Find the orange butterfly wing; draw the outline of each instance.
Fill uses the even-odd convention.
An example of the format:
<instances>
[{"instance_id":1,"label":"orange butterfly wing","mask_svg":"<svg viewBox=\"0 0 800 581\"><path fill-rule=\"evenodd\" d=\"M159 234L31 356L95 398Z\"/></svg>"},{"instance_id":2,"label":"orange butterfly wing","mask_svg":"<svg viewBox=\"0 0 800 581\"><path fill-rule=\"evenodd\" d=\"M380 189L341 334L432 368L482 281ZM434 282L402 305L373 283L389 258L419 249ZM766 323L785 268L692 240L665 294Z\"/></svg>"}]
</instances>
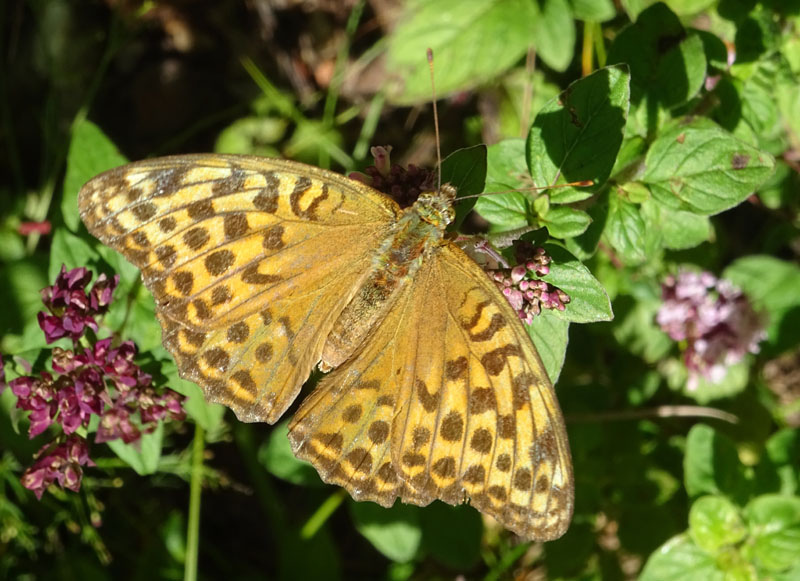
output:
<instances>
[{"instance_id":1,"label":"orange butterfly wing","mask_svg":"<svg viewBox=\"0 0 800 581\"><path fill-rule=\"evenodd\" d=\"M122 254L141 270L144 283L154 295L165 347L173 354L183 377L200 384L209 400L230 406L241 420L275 422L292 402L318 359L335 318L357 289L376 247L386 236L400 209L392 200L370 188L339 175L294 162L246 156L186 155L133 163L102 174L86 184L79 195L80 215L91 233Z\"/></svg>"}]
</instances>

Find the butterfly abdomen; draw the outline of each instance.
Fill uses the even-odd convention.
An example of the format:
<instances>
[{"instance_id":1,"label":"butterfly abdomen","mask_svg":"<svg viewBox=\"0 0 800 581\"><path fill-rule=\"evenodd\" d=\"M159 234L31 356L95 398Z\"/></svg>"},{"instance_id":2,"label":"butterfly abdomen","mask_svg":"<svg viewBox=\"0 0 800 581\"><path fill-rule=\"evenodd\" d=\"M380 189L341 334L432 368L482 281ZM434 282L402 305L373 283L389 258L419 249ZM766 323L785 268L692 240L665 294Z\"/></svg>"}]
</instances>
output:
<instances>
[{"instance_id":1,"label":"butterfly abdomen","mask_svg":"<svg viewBox=\"0 0 800 581\"><path fill-rule=\"evenodd\" d=\"M337 367L356 353L375 326L380 324L386 313L392 306L401 289L411 281L429 252L435 252L443 236L448 220L429 221L425 213L430 207L426 201L421 201L404 211L392 233L379 248L372 261L372 270L340 315L326 341L319 368L326 372ZM433 214L439 210L434 207Z\"/></svg>"}]
</instances>

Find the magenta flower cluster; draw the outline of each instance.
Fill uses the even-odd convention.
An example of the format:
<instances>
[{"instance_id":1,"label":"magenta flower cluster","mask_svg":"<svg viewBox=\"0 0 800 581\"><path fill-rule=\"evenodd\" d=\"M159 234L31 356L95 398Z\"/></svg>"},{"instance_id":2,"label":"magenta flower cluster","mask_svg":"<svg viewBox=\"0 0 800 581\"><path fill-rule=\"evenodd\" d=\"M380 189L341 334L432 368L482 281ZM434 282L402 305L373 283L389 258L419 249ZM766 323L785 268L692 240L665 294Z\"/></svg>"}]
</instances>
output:
<instances>
[{"instance_id":1,"label":"magenta flower cluster","mask_svg":"<svg viewBox=\"0 0 800 581\"><path fill-rule=\"evenodd\" d=\"M89 292L84 291L94 274L85 268L77 268L69 271L63 266L55 284L42 290L41 295L48 312L39 312L38 317L39 324L45 335L48 344L63 337L69 337L74 342L80 339L87 327L97 332L98 327L95 317L106 312L111 301L113 293L119 281L119 275L115 275L112 280L101 274Z\"/></svg>"},{"instance_id":2,"label":"magenta flower cluster","mask_svg":"<svg viewBox=\"0 0 800 581\"><path fill-rule=\"evenodd\" d=\"M377 146L370 149L374 159L374 166L365 167L364 173L352 172L348 177L366 184L390 196L403 208L411 206L423 192L436 190L436 172L410 164L406 167L391 164L390 159L391 146Z\"/></svg>"},{"instance_id":3,"label":"magenta flower cluster","mask_svg":"<svg viewBox=\"0 0 800 581\"><path fill-rule=\"evenodd\" d=\"M40 497L49 484L56 482L64 488L78 490L82 474L81 466L91 466L86 439L77 434L78 430L88 427L93 415L100 418L94 440L98 443L121 439L126 443L134 442L157 427L157 421L168 419L182 420L186 417L182 405L183 397L170 389L158 394L152 383L152 378L135 364L136 346L128 340L113 348L111 338L98 340L83 349L77 344L88 328L97 331L98 325L95 317L106 312L119 278L108 279L102 274L89 291L85 290L93 275L83 267L68 271L63 267L54 285L43 290L41 296L49 313L39 312L39 322L48 343L67 336L73 341L73 350L55 347L52 352L52 373L43 370L38 376L20 376L7 384L17 397L17 407L29 412L29 434L32 439L56 423L64 434L58 441L47 444L37 454L37 461L23 475L22 482Z\"/></svg>"},{"instance_id":4,"label":"magenta flower cluster","mask_svg":"<svg viewBox=\"0 0 800 581\"><path fill-rule=\"evenodd\" d=\"M63 488L78 492L82 481L82 466L95 466L88 455L88 442L83 438L73 435L60 444L52 443L47 445L38 453L38 457L34 464L26 470L21 479L22 485L33 491L39 499L48 486L55 482Z\"/></svg>"},{"instance_id":5,"label":"magenta flower cluster","mask_svg":"<svg viewBox=\"0 0 800 581\"><path fill-rule=\"evenodd\" d=\"M757 353L759 343L766 338L762 319L754 310L747 297L727 280L719 279L707 272L700 273L684 271L675 276L669 276L662 284L662 304L655 318L661 327L674 341L685 342L683 357L689 373L687 388L691 391L695 390L701 377L713 383L719 383L727 374L727 367L741 361L746 353Z\"/></svg>"},{"instance_id":6,"label":"magenta flower cluster","mask_svg":"<svg viewBox=\"0 0 800 581\"><path fill-rule=\"evenodd\" d=\"M543 309L564 311L571 298L565 292L549 283L537 278L549 274L551 258L546 252L544 248L538 247L532 250L532 257L524 262L512 268L503 268L489 271L489 274L525 324L531 324L534 317L540 314Z\"/></svg>"}]
</instances>

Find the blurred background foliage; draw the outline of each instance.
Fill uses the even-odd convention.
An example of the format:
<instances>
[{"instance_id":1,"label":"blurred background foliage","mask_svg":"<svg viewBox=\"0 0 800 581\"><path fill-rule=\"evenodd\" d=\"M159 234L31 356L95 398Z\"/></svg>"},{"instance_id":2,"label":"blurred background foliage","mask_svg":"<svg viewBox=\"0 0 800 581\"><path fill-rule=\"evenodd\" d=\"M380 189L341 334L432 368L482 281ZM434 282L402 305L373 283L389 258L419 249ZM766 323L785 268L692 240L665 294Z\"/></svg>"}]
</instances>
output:
<instances>
[{"instance_id":1,"label":"blurred background foliage","mask_svg":"<svg viewBox=\"0 0 800 581\"><path fill-rule=\"evenodd\" d=\"M171 1L9 0L0 9L0 238L0 347L7 380L47 368L50 354L37 322L41 289L52 284L63 264L120 274L121 282L103 327L137 341L140 365L159 383L187 395L187 422L169 422L137 444L93 445L79 494L51 486L40 500L19 481L35 454L57 431L28 439L28 424L10 388L0 394L0 576L21 579L190 578L579 579L800 579L800 512L799 479L800 371L798 189L800 118L800 1L744 0L439 0ZM393 162L433 167L436 157L426 50L434 48L442 151L487 144L487 192L551 183L563 173L591 168L594 187L481 198L464 228L495 235L530 226L553 253L581 308L537 320L530 329L554 377L567 422L576 475L576 514L565 537L544 545L523 542L467 507L397 505L390 510L352 500L290 454L285 424L243 425L221 407L205 405L196 387L181 380L161 344L151 301L133 268L89 237L79 222L75 199L82 182L104 169L149 156L203 151L281 156L348 173L370 164L370 146L391 144ZM717 378L692 377L686 356L696 345L674 340L656 323L665 278L685 270L710 272L742 289L765 324L765 341ZM616 106L616 122L592 141L560 132L571 94L585 95L576 110L583 115L592 99ZM190 503L189 481L202 484L199 539L192 539Z\"/></svg>"}]
</instances>

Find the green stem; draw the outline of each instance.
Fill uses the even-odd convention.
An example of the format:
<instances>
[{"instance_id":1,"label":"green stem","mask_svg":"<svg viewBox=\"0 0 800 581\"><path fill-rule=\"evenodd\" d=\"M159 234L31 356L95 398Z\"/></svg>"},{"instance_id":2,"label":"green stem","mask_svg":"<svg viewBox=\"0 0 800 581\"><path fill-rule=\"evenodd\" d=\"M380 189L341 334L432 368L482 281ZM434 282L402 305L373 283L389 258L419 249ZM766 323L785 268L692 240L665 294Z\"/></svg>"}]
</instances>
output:
<instances>
[{"instance_id":1,"label":"green stem","mask_svg":"<svg viewBox=\"0 0 800 581\"><path fill-rule=\"evenodd\" d=\"M185 562L184 573L184 581L196 581L198 568L200 515L204 445L204 429L196 423L192 451L190 485L190 500L189 505Z\"/></svg>"},{"instance_id":2,"label":"green stem","mask_svg":"<svg viewBox=\"0 0 800 581\"><path fill-rule=\"evenodd\" d=\"M300 532L300 539L307 540L312 538L324 524L327 520L343 502L347 495L345 489L340 489L326 499L309 519L302 528Z\"/></svg>"},{"instance_id":3,"label":"green stem","mask_svg":"<svg viewBox=\"0 0 800 581\"><path fill-rule=\"evenodd\" d=\"M582 64L582 76L588 76L593 70L593 56L594 34L595 30L594 23L586 21L583 26L584 30L582 46L581 62Z\"/></svg>"},{"instance_id":4,"label":"green stem","mask_svg":"<svg viewBox=\"0 0 800 581\"><path fill-rule=\"evenodd\" d=\"M366 158L372 140L375 134L378 125L385 100L385 92L381 89L373 97L362 125L362 129L355 147L353 157L360 161Z\"/></svg>"},{"instance_id":5,"label":"green stem","mask_svg":"<svg viewBox=\"0 0 800 581\"><path fill-rule=\"evenodd\" d=\"M594 46L598 67L598 68L606 67L607 55L605 48L602 27L601 23L594 23L595 30L594 35Z\"/></svg>"},{"instance_id":6,"label":"green stem","mask_svg":"<svg viewBox=\"0 0 800 581\"><path fill-rule=\"evenodd\" d=\"M339 48L330 86L326 96L323 115L323 125L330 128L333 124L333 120L340 89L344 78L345 67L352 39L354 35L362 14L365 2L362 0L353 7L347 23L344 39Z\"/></svg>"}]
</instances>

